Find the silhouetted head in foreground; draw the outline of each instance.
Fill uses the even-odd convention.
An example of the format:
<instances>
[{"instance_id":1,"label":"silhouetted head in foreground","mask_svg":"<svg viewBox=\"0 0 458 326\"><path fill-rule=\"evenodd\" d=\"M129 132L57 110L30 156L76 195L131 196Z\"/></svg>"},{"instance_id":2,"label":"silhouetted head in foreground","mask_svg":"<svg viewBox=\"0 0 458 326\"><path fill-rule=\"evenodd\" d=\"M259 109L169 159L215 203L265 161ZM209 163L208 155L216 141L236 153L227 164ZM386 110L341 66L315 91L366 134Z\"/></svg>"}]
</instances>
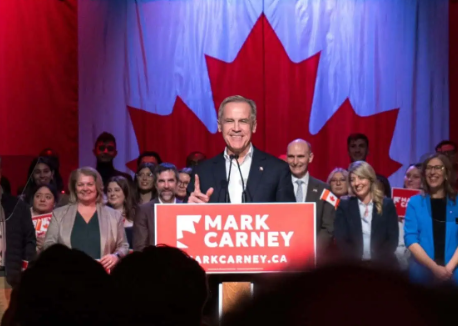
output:
<instances>
[{"instance_id":1,"label":"silhouetted head in foreground","mask_svg":"<svg viewBox=\"0 0 458 326\"><path fill-rule=\"evenodd\" d=\"M22 326L65 325L75 326L100 325L109 325L110 310L112 306L112 285L110 277L105 271L102 265L78 250L73 250L61 245L54 245L42 253L36 262L23 273L21 283L14 298L16 310L14 320Z\"/></svg>"},{"instance_id":2,"label":"silhouetted head in foreground","mask_svg":"<svg viewBox=\"0 0 458 326\"><path fill-rule=\"evenodd\" d=\"M119 319L126 325L200 325L202 316L202 310L208 295L206 275L204 270L195 260L179 249L166 246L153 246L145 248L142 252L134 252L123 259L111 273L117 294L127 299L123 303L123 309L120 313Z\"/></svg>"}]
</instances>

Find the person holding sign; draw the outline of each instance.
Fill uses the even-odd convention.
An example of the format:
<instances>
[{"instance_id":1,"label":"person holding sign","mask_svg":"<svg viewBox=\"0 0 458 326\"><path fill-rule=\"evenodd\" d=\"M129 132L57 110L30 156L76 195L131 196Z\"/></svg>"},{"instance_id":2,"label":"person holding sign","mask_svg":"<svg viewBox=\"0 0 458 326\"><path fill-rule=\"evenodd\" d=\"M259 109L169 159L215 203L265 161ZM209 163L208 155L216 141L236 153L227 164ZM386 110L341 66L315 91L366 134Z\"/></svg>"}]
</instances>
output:
<instances>
[{"instance_id":1,"label":"person holding sign","mask_svg":"<svg viewBox=\"0 0 458 326\"><path fill-rule=\"evenodd\" d=\"M52 216L52 212L55 206L58 197L56 188L51 184L44 184L46 185L37 186L32 193L33 205L31 209L32 219L35 228L37 240L37 252L39 252L43 246L46 233Z\"/></svg>"},{"instance_id":2,"label":"person holding sign","mask_svg":"<svg viewBox=\"0 0 458 326\"><path fill-rule=\"evenodd\" d=\"M228 202L232 203L255 202L259 203L268 202L296 202L289 168L287 163L275 157L256 149L252 144L252 136L256 131L256 103L251 100L238 95L226 98L221 104L218 111L218 131L222 133L226 146L224 152L194 167L191 180L188 186L189 195L188 203L221 203Z\"/></svg>"},{"instance_id":3,"label":"person holding sign","mask_svg":"<svg viewBox=\"0 0 458 326\"><path fill-rule=\"evenodd\" d=\"M457 193L453 186L453 181L455 180L453 167L448 158L442 154L434 154L423 162L421 171L424 194L411 197L407 207L404 229L404 240L412 255L409 267L409 274L412 281L423 283L448 282L458 282L458 272L456 268L458 264L458 205L456 201Z\"/></svg>"},{"instance_id":4,"label":"person holding sign","mask_svg":"<svg viewBox=\"0 0 458 326\"><path fill-rule=\"evenodd\" d=\"M366 161L356 161L349 166L349 176L351 189L354 196L341 199L340 203L337 209L334 228L334 234L337 246L343 258L358 261L362 261L366 264L383 266L396 269L398 265L395 253L399 239L398 218L393 201L385 197L377 185L377 178L374 170Z\"/></svg>"},{"instance_id":5,"label":"person holding sign","mask_svg":"<svg viewBox=\"0 0 458 326\"><path fill-rule=\"evenodd\" d=\"M72 171L69 180L70 200L71 204L58 208L54 212L45 238L44 249L58 243L63 244L70 248L81 250L94 259L99 260L105 269L109 270L115 266L119 259L128 253L128 244L121 213L103 204L103 182L101 176L94 168L85 167Z\"/></svg>"}]
</instances>

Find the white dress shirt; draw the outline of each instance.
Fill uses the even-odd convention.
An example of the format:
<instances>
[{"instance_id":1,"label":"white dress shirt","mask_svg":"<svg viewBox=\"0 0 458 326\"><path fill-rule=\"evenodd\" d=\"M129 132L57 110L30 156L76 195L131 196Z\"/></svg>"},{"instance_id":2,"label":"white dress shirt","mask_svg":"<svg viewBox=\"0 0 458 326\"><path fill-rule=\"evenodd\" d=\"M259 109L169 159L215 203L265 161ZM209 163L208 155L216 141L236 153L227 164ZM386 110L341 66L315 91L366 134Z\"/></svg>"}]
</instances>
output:
<instances>
[{"instance_id":1,"label":"white dress shirt","mask_svg":"<svg viewBox=\"0 0 458 326\"><path fill-rule=\"evenodd\" d=\"M226 148L224 152L224 156L226 163L226 178L230 177L229 176L229 171L231 161L232 163L231 174L228 186L229 190L230 202L233 203L242 203L242 192L243 194L242 180L235 159L231 160ZM250 143L250 148L247 154L244 158L242 162L239 162L245 188L246 190L247 183L252 161L253 151L253 147Z\"/></svg>"},{"instance_id":2,"label":"white dress shirt","mask_svg":"<svg viewBox=\"0 0 458 326\"><path fill-rule=\"evenodd\" d=\"M298 185L296 181L298 180L302 180L303 181L302 185L303 195L303 200L300 202L305 202L307 194L307 191L309 179L309 173L307 170L307 173L301 178L300 179L292 175L292 181L294 188L294 193L296 196L298 189Z\"/></svg>"},{"instance_id":3,"label":"white dress shirt","mask_svg":"<svg viewBox=\"0 0 458 326\"><path fill-rule=\"evenodd\" d=\"M163 203L160 197L157 197L159 201L159 203L164 204L164 201ZM173 203L176 204L176 198L175 196Z\"/></svg>"},{"instance_id":4,"label":"white dress shirt","mask_svg":"<svg viewBox=\"0 0 458 326\"><path fill-rule=\"evenodd\" d=\"M371 260L371 229L373 209L373 204L372 199L367 205L358 199L358 202L361 220L362 225L363 245L363 251L362 260Z\"/></svg>"}]
</instances>

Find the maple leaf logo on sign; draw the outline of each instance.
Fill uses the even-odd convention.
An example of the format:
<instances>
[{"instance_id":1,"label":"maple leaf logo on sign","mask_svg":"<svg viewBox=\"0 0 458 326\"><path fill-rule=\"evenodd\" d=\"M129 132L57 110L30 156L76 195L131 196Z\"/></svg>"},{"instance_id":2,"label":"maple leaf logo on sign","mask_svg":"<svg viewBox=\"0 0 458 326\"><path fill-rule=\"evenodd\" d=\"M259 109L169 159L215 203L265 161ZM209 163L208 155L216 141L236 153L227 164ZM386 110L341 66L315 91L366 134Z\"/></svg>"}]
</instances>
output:
<instances>
[{"instance_id":1,"label":"maple leaf logo on sign","mask_svg":"<svg viewBox=\"0 0 458 326\"><path fill-rule=\"evenodd\" d=\"M400 163L393 161L388 155L398 113L396 109L364 117L357 116L348 98L317 134L312 134L309 129L311 112L320 56L319 53L297 64L290 60L282 44L264 15L261 15L233 62L228 63L206 55L207 66L216 110L225 97L238 94L254 100L258 106L257 121L257 131L253 136L253 142L256 147L277 156L285 153L287 144L293 139L303 138L309 141L312 145L315 156L321 164L311 164L310 173L323 181L334 167L347 167L349 163L347 151L346 137L351 133L363 133L367 135L372 151L368 161L378 173L388 177L401 167ZM140 151L155 150L167 157L167 161L182 166L188 153L197 150L204 152L210 157L223 151L224 143L221 135L208 133L210 132L178 96L172 112L169 116L161 116L133 108L129 108ZM176 142L173 148L164 143L160 137L150 137L152 129L156 134L169 135L172 129ZM277 111L286 108L295 114L284 114L279 116ZM135 171L136 165L133 161L127 165Z\"/></svg>"},{"instance_id":2,"label":"maple leaf logo on sign","mask_svg":"<svg viewBox=\"0 0 458 326\"><path fill-rule=\"evenodd\" d=\"M200 219L201 219L201 215L177 215L177 244L177 248L188 248L188 246L183 243L181 242L183 241L178 241L184 238L184 231L189 232L194 234L196 233L195 224L195 223L199 223Z\"/></svg>"}]
</instances>

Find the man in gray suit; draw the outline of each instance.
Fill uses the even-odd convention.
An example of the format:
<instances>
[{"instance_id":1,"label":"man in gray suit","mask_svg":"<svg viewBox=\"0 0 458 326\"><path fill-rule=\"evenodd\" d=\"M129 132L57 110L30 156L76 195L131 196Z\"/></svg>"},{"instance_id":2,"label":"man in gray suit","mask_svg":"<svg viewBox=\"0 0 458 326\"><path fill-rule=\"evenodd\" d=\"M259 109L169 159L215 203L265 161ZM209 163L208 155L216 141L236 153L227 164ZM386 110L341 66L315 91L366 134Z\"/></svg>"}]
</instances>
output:
<instances>
[{"instance_id":1,"label":"man in gray suit","mask_svg":"<svg viewBox=\"0 0 458 326\"><path fill-rule=\"evenodd\" d=\"M133 249L136 251L140 251L150 245L155 245L155 228L154 226L155 208L154 208L157 203L181 203L181 200L177 199L175 195L179 178L179 174L175 166L169 163L161 163L156 167L154 172L155 178L155 185L159 196L150 202L140 206L137 210L133 228Z\"/></svg>"},{"instance_id":2,"label":"man in gray suit","mask_svg":"<svg viewBox=\"0 0 458 326\"><path fill-rule=\"evenodd\" d=\"M308 170L308 165L312 162L314 157L311 146L308 142L302 139L293 140L288 146L287 151L287 159L292 175L292 181L296 198L296 202L316 202L317 252L318 259L321 259L331 244L333 236L333 229L335 213L335 207L325 200L320 199L324 189L330 189L328 185L321 181L310 176Z\"/></svg>"}]
</instances>

